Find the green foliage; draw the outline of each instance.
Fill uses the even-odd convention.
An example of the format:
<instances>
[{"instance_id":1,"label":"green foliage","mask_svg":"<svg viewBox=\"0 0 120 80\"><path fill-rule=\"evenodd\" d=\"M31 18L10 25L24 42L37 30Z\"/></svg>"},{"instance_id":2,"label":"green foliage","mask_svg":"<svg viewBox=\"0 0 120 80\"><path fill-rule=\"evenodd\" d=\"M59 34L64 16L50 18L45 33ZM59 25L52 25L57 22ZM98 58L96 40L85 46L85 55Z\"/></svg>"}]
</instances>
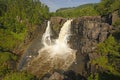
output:
<instances>
[{"instance_id":1,"label":"green foliage","mask_svg":"<svg viewBox=\"0 0 120 80\"><path fill-rule=\"evenodd\" d=\"M49 10L47 6L43 4L38 0L32 1L34 0L0 0L0 47L1 47L6 50L10 50L11 51L20 45L20 43L24 40L26 35L27 35L27 32L31 30L28 29L34 30L34 26L37 25L41 24L44 20L49 18Z\"/></svg>"},{"instance_id":2,"label":"green foliage","mask_svg":"<svg viewBox=\"0 0 120 80\"><path fill-rule=\"evenodd\" d=\"M7 61L12 60L17 60L17 56L14 55L8 52L0 52L0 64L1 64Z\"/></svg>"},{"instance_id":3,"label":"green foliage","mask_svg":"<svg viewBox=\"0 0 120 80\"><path fill-rule=\"evenodd\" d=\"M117 43L115 39L111 34L108 38L109 39L107 39L103 42L98 44L98 52L100 52L102 54L110 54L119 55L118 51L119 52L118 50L119 48L118 49L119 45L117 45Z\"/></svg>"},{"instance_id":4,"label":"green foliage","mask_svg":"<svg viewBox=\"0 0 120 80\"><path fill-rule=\"evenodd\" d=\"M15 66L16 65L15 62L18 58L17 57L17 56L14 55L8 52L0 52L0 79L5 80L33 80L36 78L32 75L24 72L18 72L14 70L16 69ZM10 68L14 65L14 69ZM11 62L13 62L14 60L14 64L11 64Z\"/></svg>"},{"instance_id":5,"label":"green foliage","mask_svg":"<svg viewBox=\"0 0 120 80\"><path fill-rule=\"evenodd\" d=\"M34 77L26 73L22 72L15 72L15 67L13 70L13 65L14 67L16 66L17 56L14 55L8 52L11 52L19 46L23 41L28 32L30 32L34 30L36 25L38 25L42 24L43 21L49 18L49 10L47 6L43 4L38 0L0 0L0 79L4 77L5 76L4 80L29 80L33 78Z\"/></svg>"},{"instance_id":6,"label":"green foliage","mask_svg":"<svg viewBox=\"0 0 120 80\"><path fill-rule=\"evenodd\" d=\"M16 72L8 74L2 79L5 80L34 80L34 76L30 74L23 72Z\"/></svg>"},{"instance_id":7,"label":"green foliage","mask_svg":"<svg viewBox=\"0 0 120 80\"><path fill-rule=\"evenodd\" d=\"M93 75L91 74L88 78L87 80L93 80Z\"/></svg>"},{"instance_id":8,"label":"green foliage","mask_svg":"<svg viewBox=\"0 0 120 80\"><path fill-rule=\"evenodd\" d=\"M92 75L88 76L87 80L99 80L99 74L97 73L94 74L96 75L90 74Z\"/></svg>"},{"instance_id":9,"label":"green foliage","mask_svg":"<svg viewBox=\"0 0 120 80\"><path fill-rule=\"evenodd\" d=\"M118 10L119 10L119 14L120 12L120 0L101 0L101 2L96 4L87 4L76 7L70 8L62 8L57 10L56 13L51 13L52 16L60 16L70 18L78 17L83 16L91 16L102 15L106 15L113 12L113 11Z\"/></svg>"},{"instance_id":10,"label":"green foliage","mask_svg":"<svg viewBox=\"0 0 120 80\"><path fill-rule=\"evenodd\" d=\"M66 8L57 10L56 13L52 13L53 16L60 16L70 18L78 17L83 16L93 16L98 15L98 13L94 8L94 6L97 4L85 4L87 5L83 5L73 8Z\"/></svg>"},{"instance_id":11,"label":"green foliage","mask_svg":"<svg viewBox=\"0 0 120 80\"><path fill-rule=\"evenodd\" d=\"M6 5L3 0L0 0L0 16L1 16L5 13L7 9Z\"/></svg>"},{"instance_id":12,"label":"green foliage","mask_svg":"<svg viewBox=\"0 0 120 80\"><path fill-rule=\"evenodd\" d=\"M96 4L96 9L101 15L105 15L110 13L120 8L120 0L101 0L100 4L99 2L97 6Z\"/></svg>"},{"instance_id":13,"label":"green foliage","mask_svg":"<svg viewBox=\"0 0 120 80\"><path fill-rule=\"evenodd\" d=\"M91 64L96 64L100 65L103 69L108 70L111 72L114 72L112 71L116 72L111 64L109 64L108 58L104 56L102 56L96 59L91 61L93 63Z\"/></svg>"},{"instance_id":14,"label":"green foliage","mask_svg":"<svg viewBox=\"0 0 120 80\"><path fill-rule=\"evenodd\" d=\"M26 33L26 31L16 34L18 33L16 33L4 30L1 29L0 32L0 38L1 36L0 41L0 47L1 47L5 50L11 50L15 48L22 42L25 37Z\"/></svg>"},{"instance_id":15,"label":"green foliage","mask_svg":"<svg viewBox=\"0 0 120 80\"><path fill-rule=\"evenodd\" d=\"M11 68L12 64L11 66L10 61L16 61L17 60L17 56L14 55L8 52L0 52L0 77L3 76L7 75L6 74L10 72Z\"/></svg>"},{"instance_id":16,"label":"green foliage","mask_svg":"<svg viewBox=\"0 0 120 80\"><path fill-rule=\"evenodd\" d=\"M104 69L108 71L110 72L106 74L110 74L109 73L111 74L111 77L117 76L120 77L119 68L120 65L119 64L120 58L119 60L120 54L119 50L120 52L120 42L116 39L117 38L111 35L107 38L109 39L107 39L103 42L98 44L98 49L97 53L101 53L101 56L97 58L96 59L91 61L92 64L97 64L103 68ZM105 80L103 76L103 79L99 79L101 80Z\"/></svg>"}]
</instances>

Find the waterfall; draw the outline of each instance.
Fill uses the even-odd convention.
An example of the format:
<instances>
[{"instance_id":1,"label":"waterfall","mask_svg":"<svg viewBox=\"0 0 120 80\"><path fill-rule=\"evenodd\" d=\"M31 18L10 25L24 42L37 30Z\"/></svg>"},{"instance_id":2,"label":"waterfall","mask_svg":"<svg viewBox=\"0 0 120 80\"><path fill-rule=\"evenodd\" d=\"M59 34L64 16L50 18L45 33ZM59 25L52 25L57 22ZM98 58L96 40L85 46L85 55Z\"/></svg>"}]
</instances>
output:
<instances>
[{"instance_id":1,"label":"waterfall","mask_svg":"<svg viewBox=\"0 0 120 80\"><path fill-rule=\"evenodd\" d=\"M68 43L71 33L71 24L72 20L67 20L62 27L60 31L59 35L57 39L52 39L53 41L51 42L51 38L52 32L50 24L50 21L48 21L47 27L45 33L44 33L42 38L42 42L44 46L38 51L39 54L29 62L28 61L28 66L26 68L27 71L31 71L31 73L39 75L42 75L46 73L47 72L51 71L55 69L60 69L64 70L68 69L73 62L75 62L76 58L76 50L71 49L69 45L70 45L69 42ZM31 70L32 68L32 72Z\"/></svg>"},{"instance_id":2,"label":"waterfall","mask_svg":"<svg viewBox=\"0 0 120 80\"><path fill-rule=\"evenodd\" d=\"M44 48L43 48L39 50L39 54L41 54L41 50L42 51L46 49L49 49L49 54L52 56L57 55L55 54L60 55L65 55L66 56L70 54L65 54L69 52L69 53L73 51L72 50L69 46L68 43L70 37L71 31L71 24L72 20L67 20L64 24L60 31L58 38L55 40L54 39L54 43L55 44L51 45L51 37L49 37L53 34L51 34L50 21L48 21L48 23L45 33L43 34L42 41L43 45L44 43Z\"/></svg>"},{"instance_id":3,"label":"waterfall","mask_svg":"<svg viewBox=\"0 0 120 80\"><path fill-rule=\"evenodd\" d=\"M53 50L52 54L57 54L62 55L63 53L64 56L69 55L65 53L72 52L72 50L69 46L68 43L71 32L70 29L71 31L71 24L72 20L67 20L64 24L60 31L58 39L55 40L55 45L53 46Z\"/></svg>"},{"instance_id":4,"label":"waterfall","mask_svg":"<svg viewBox=\"0 0 120 80\"><path fill-rule=\"evenodd\" d=\"M69 20L67 21L66 21L60 31L58 39L59 41L63 41L65 44L67 42L71 33L70 28L71 30L71 21L73 20Z\"/></svg>"},{"instance_id":5,"label":"waterfall","mask_svg":"<svg viewBox=\"0 0 120 80\"><path fill-rule=\"evenodd\" d=\"M51 44L51 37L52 33L50 25L50 21L48 21L46 30L44 34L43 33L42 42L44 46L52 45Z\"/></svg>"}]
</instances>

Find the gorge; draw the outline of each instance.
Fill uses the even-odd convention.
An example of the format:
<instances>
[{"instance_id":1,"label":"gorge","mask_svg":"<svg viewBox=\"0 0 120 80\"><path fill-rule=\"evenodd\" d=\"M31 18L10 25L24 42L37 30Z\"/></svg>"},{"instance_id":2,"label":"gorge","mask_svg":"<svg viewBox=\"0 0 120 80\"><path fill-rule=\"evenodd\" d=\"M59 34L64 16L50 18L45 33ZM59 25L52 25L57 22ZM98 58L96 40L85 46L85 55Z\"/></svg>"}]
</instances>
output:
<instances>
[{"instance_id":1,"label":"gorge","mask_svg":"<svg viewBox=\"0 0 120 80\"><path fill-rule=\"evenodd\" d=\"M76 7L62 8L55 11L57 12L50 12L49 10L50 8L39 0L0 0L0 80L120 80L120 0L102 0L98 3L90 3L82 5ZM42 1L48 1L44 0Z\"/></svg>"},{"instance_id":2,"label":"gorge","mask_svg":"<svg viewBox=\"0 0 120 80\"><path fill-rule=\"evenodd\" d=\"M83 76L87 76L89 72L90 73L95 73L100 70L102 71L102 67L98 64L91 64L90 61L95 60L95 59L100 57L101 55L101 54L96 52L97 46L98 44L108 38L112 31L112 26L108 24L103 22L100 16L90 16L86 17L82 17L74 19L71 21L61 17L52 17L48 23L46 29L44 34L43 32L43 36L39 36L33 40L31 44L28 48L26 52L24 54L22 60L21 58L22 64L18 65L21 67L22 65L23 70L26 70L31 73L38 76L45 75L43 74L50 72L51 74L51 71L54 72L54 70L63 70L67 71L71 70ZM58 56L54 56L53 58L53 55L59 55L59 57L61 56L61 58L56 57ZM50 57L50 53L54 53L51 58ZM41 42L42 40L42 44L36 45L37 44ZM60 40L63 43L59 42L56 42ZM70 21L71 23L71 28L69 28L70 26ZM73 53L70 55L66 55L70 53ZM67 49L67 47L69 43L69 47ZM69 22L67 25L66 23L69 21ZM64 64L69 64L65 66ZM43 44L43 48L41 47ZM41 49L41 50L38 49L42 48ZM76 55L76 60L75 58Z\"/></svg>"}]
</instances>

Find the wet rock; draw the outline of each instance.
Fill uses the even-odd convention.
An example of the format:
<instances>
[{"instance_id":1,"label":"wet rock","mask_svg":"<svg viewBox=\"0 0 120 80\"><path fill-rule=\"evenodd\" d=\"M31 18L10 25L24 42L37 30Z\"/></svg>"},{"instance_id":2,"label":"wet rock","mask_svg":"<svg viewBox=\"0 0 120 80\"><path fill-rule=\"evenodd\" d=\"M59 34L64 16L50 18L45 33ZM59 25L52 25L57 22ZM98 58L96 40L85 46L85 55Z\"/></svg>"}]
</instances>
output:
<instances>
[{"instance_id":1,"label":"wet rock","mask_svg":"<svg viewBox=\"0 0 120 80\"><path fill-rule=\"evenodd\" d=\"M101 55L98 53L89 53L88 56L89 54L89 59L92 60L93 60L100 57Z\"/></svg>"},{"instance_id":2,"label":"wet rock","mask_svg":"<svg viewBox=\"0 0 120 80\"><path fill-rule=\"evenodd\" d=\"M56 71L52 73L51 73L49 77L48 76L44 76L41 80L86 80L86 78L82 76L81 75L74 72L75 71L69 70L71 71L64 71L63 73Z\"/></svg>"},{"instance_id":3,"label":"wet rock","mask_svg":"<svg viewBox=\"0 0 120 80\"><path fill-rule=\"evenodd\" d=\"M88 62L91 60L93 60L99 57L100 55L97 53L96 52L97 44L104 41L109 35L111 32L112 28L113 27L108 24L103 22L102 18L99 16L87 16L83 17L80 17L73 20L72 25L71 32L72 32L69 43L70 43L70 47L75 50L77 50L76 57L77 57L76 62L72 63L72 65L67 69L70 70L71 70L83 76L86 76L88 72L96 72L97 68L96 65L92 65ZM42 28L38 29L39 32L33 35L37 35L39 36L35 36L34 39L31 44L26 51L24 55L25 56L36 55L34 56L35 58L38 54L38 50L41 48L42 44L40 43L42 36L42 35L45 30L45 25L44 28ZM44 72L43 76L47 71L49 71L52 58L48 63L47 63L44 65L39 65L39 62L40 64L42 57L35 61L37 62L33 62L34 66L32 66L27 69L29 71L27 72L32 72L34 74L38 76L42 75L41 74L40 72L43 70ZM53 17L50 19L53 32L57 37L63 24L66 20L65 18L59 17ZM53 77L52 75L51 78L46 78L46 80L53 79L63 78L61 74L57 73L53 73ZM25 67L24 64L26 64L28 60L29 59L25 57L26 58L22 61L25 63L20 66ZM52 70L55 68L53 67L50 69ZM35 72L35 67L37 67L36 71ZM69 79L65 79L67 80L71 80L70 77ZM59 68L58 64L57 63L58 68L57 69ZM62 61L63 63L65 62L63 61ZM48 54L43 54L46 55ZM78 80L80 80L79 78ZM41 31L43 32L40 32Z\"/></svg>"},{"instance_id":4,"label":"wet rock","mask_svg":"<svg viewBox=\"0 0 120 80\"><path fill-rule=\"evenodd\" d=\"M49 79L50 80L63 80L64 78L64 76L59 73L55 72L54 72Z\"/></svg>"},{"instance_id":5,"label":"wet rock","mask_svg":"<svg viewBox=\"0 0 120 80\"><path fill-rule=\"evenodd\" d=\"M120 19L119 13L119 9L114 11L113 12L106 15L103 15L102 17L102 21L111 25L115 23L116 21Z\"/></svg>"},{"instance_id":6,"label":"wet rock","mask_svg":"<svg viewBox=\"0 0 120 80\"><path fill-rule=\"evenodd\" d=\"M73 64L70 68L71 69L74 71L77 71L75 72L82 74L80 75L85 74L88 72L88 69L87 65L91 59L92 60L93 60L99 57L100 55L97 53L96 52L97 44L104 41L109 35L112 29L112 28L113 27L108 24L103 22L101 17L98 16L94 17L91 16L87 17L82 17L75 19L72 23L72 28L71 30L73 35L72 36L70 42L72 46L71 47L77 50L77 64ZM89 64L91 65L91 69L90 67L89 69L91 72L95 72L96 71L96 67L95 69L94 65Z\"/></svg>"},{"instance_id":7,"label":"wet rock","mask_svg":"<svg viewBox=\"0 0 120 80\"><path fill-rule=\"evenodd\" d=\"M106 14L108 15L103 15L102 17L102 21L111 25L112 23L112 15L110 14Z\"/></svg>"},{"instance_id":8,"label":"wet rock","mask_svg":"<svg viewBox=\"0 0 120 80\"><path fill-rule=\"evenodd\" d=\"M51 20L51 25L53 29L53 30L57 36L59 33L61 28L66 21L68 19L61 17L51 17L50 22Z\"/></svg>"}]
</instances>

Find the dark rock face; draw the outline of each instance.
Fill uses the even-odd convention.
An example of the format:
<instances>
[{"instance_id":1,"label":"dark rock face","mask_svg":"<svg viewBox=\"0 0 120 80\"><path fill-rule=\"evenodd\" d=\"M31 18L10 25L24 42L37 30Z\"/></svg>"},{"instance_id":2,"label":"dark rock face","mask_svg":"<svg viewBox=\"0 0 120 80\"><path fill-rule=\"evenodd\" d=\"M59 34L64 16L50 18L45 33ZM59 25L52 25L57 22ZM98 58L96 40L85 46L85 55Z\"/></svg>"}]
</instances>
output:
<instances>
[{"instance_id":1,"label":"dark rock face","mask_svg":"<svg viewBox=\"0 0 120 80\"><path fill-rule=\"evenodd\" d=\"M111 25L112 23L112 14L106 14L108 15L103 15L102 17L102 21Z\"/></svg>"},{"instance_id":2,"label":"dark rock face","mask_svg":"<svg viewBox=\"0 0 120 80\"><path fill-rule=\"evenodd\" d=\"M119 10L117 10L113 12L112 15L112 24L113 24L118 20L120 19Z\"/></svg>"},{"instance_id":3,"label":"dark rock face","mask_svg":"<svg viewBox=\"0 0 120 80\"><path fill-rule=\"evenodd\" d=\"M96 52L96 48L98 43L103 42L109 35L113 27L108 24L103 22L101 17L99 16L94 16L96 17L90 16L84 16L86 17L82 17L74 19L72 23L72 29L71 27L72 34L70 40L70 47L73 49L77 50L76 57L77 57L76 62L77 63L73 63L68 70L71 70L83 76L86 76L88 72L89 73L92 72L92 73L96 71L96 66L98 65L92 65L88 62L91 60L95 59L101 55L97 53ZM34 57L38 54L38 50L40 49L42 45L41 42L42 34L44 33L45 29L45 27L41 27L40 29L36 29L38 30L34 33L38 32L32 41L31 45L29 46L24 55L22 62L19 67L21 69L27 62L31 58L27 58L30 57L32 55L36 55L32 57ZM54 37L58 36L59 33L62 26L67 19L60 17L53 17L49 20L51 21L52 28L54 35ZM64 77L58 73L53 73L53 76L59 76L61 79L58 80L62 80ZM45 79L48 80L52 80L50 79ZM33 70L35 69L31 69L31 71ZM70 80L72 79L67 79ZM85 79L80 79L83 80Z\"/></svg>"},{"instance_id":4,"label":"dark rock face","mask_svg":"<svg viewBox=\"0 0 120 80\"><path fill-rule=\"evenodd\" d=\"M66 21L67 19L60 17L53 17L50 19L52 28L54 35L54 37L58 37L58 35L60 31L61 28Z\"/></svg>"},{"instance_id":5,"label":"dark rock face","mask_svg":"<svg viewBox=\"0 0 120 80\"><path fill-rule=\"evenodd\" d=\"M94 70L91 70L90 67L92 66L87 66L89 65L89 61L94 59L100 56L98 53L95 53L96 48L98 43L101 42L102 42L107 38L110 33L111 29L112 31L112 26L108 25L110 24L104 23L102 22L101 17L97 16L95 17L81 17L74 20L72 24L72 30L71 28L72 33L71 42L70 42L72 46L71 47L77 50L77 64L73 64L70 68L71 69L74 71L75 71L81 74L82 75L86 75L88 71L95 71L95 70L96 69L92 67Z\"/></svg>"},{"instance_id":6,"label":"dark rock face","mask_svg":"<svg viewBox=\"0 0 120 80\"><path fill-rule=\"evenodd\" d=\"M86 17L81 17L73 20L72 25L72 29L71 27L72 34L70 42L69 41L71 48L72 48L76 50L77 50L76 57L77 55L77 59L75 64L74 62L69 69L70 70L72 70L85 76L88 72L95 72L96 70L96 65L93 65L89 64L89 61L95 59L101 55L95 52L95 51L98 43L102 42L109 36L111 29L112 31L112 26L111 26L108 24L103 22L102 18L99 16L84 16ZM53 28L55 24L56 25L59 25L59 22L57 21L62 21L64 22L63 18L61 19L60 17L60 20L54 21L52 20L54 19L50 20L54 22L50 22L53 23ZM53 29L55 32L54 28Z\"/></svg>"},{"instance_id":7,"label":"dark rock face","mask_svg":"<svg viewBox=\"0 0 120 80\"><path fill-rule=\"evenodd\" d=\"M65 71L61 71L57 70L58 71L55 71L51 74L47 74L40 79L43 80L87 80L87 79L79 74L74 72L74 71L71 70L67 71L63 72Z\"/></svg>"},{"instance_id":8,"label":"dark rock face","mask_svg":"<svg viewBox=\"0 0 120 80\"><path fill-rule=\"evenodd\" d=\"M109 14L105 15L103 15L101 19L103 23L104 22L107 23L111 25L115 23L116 21L120 19L119 10L115 10L115 11Z\"/></svg>"}]
</instances>

